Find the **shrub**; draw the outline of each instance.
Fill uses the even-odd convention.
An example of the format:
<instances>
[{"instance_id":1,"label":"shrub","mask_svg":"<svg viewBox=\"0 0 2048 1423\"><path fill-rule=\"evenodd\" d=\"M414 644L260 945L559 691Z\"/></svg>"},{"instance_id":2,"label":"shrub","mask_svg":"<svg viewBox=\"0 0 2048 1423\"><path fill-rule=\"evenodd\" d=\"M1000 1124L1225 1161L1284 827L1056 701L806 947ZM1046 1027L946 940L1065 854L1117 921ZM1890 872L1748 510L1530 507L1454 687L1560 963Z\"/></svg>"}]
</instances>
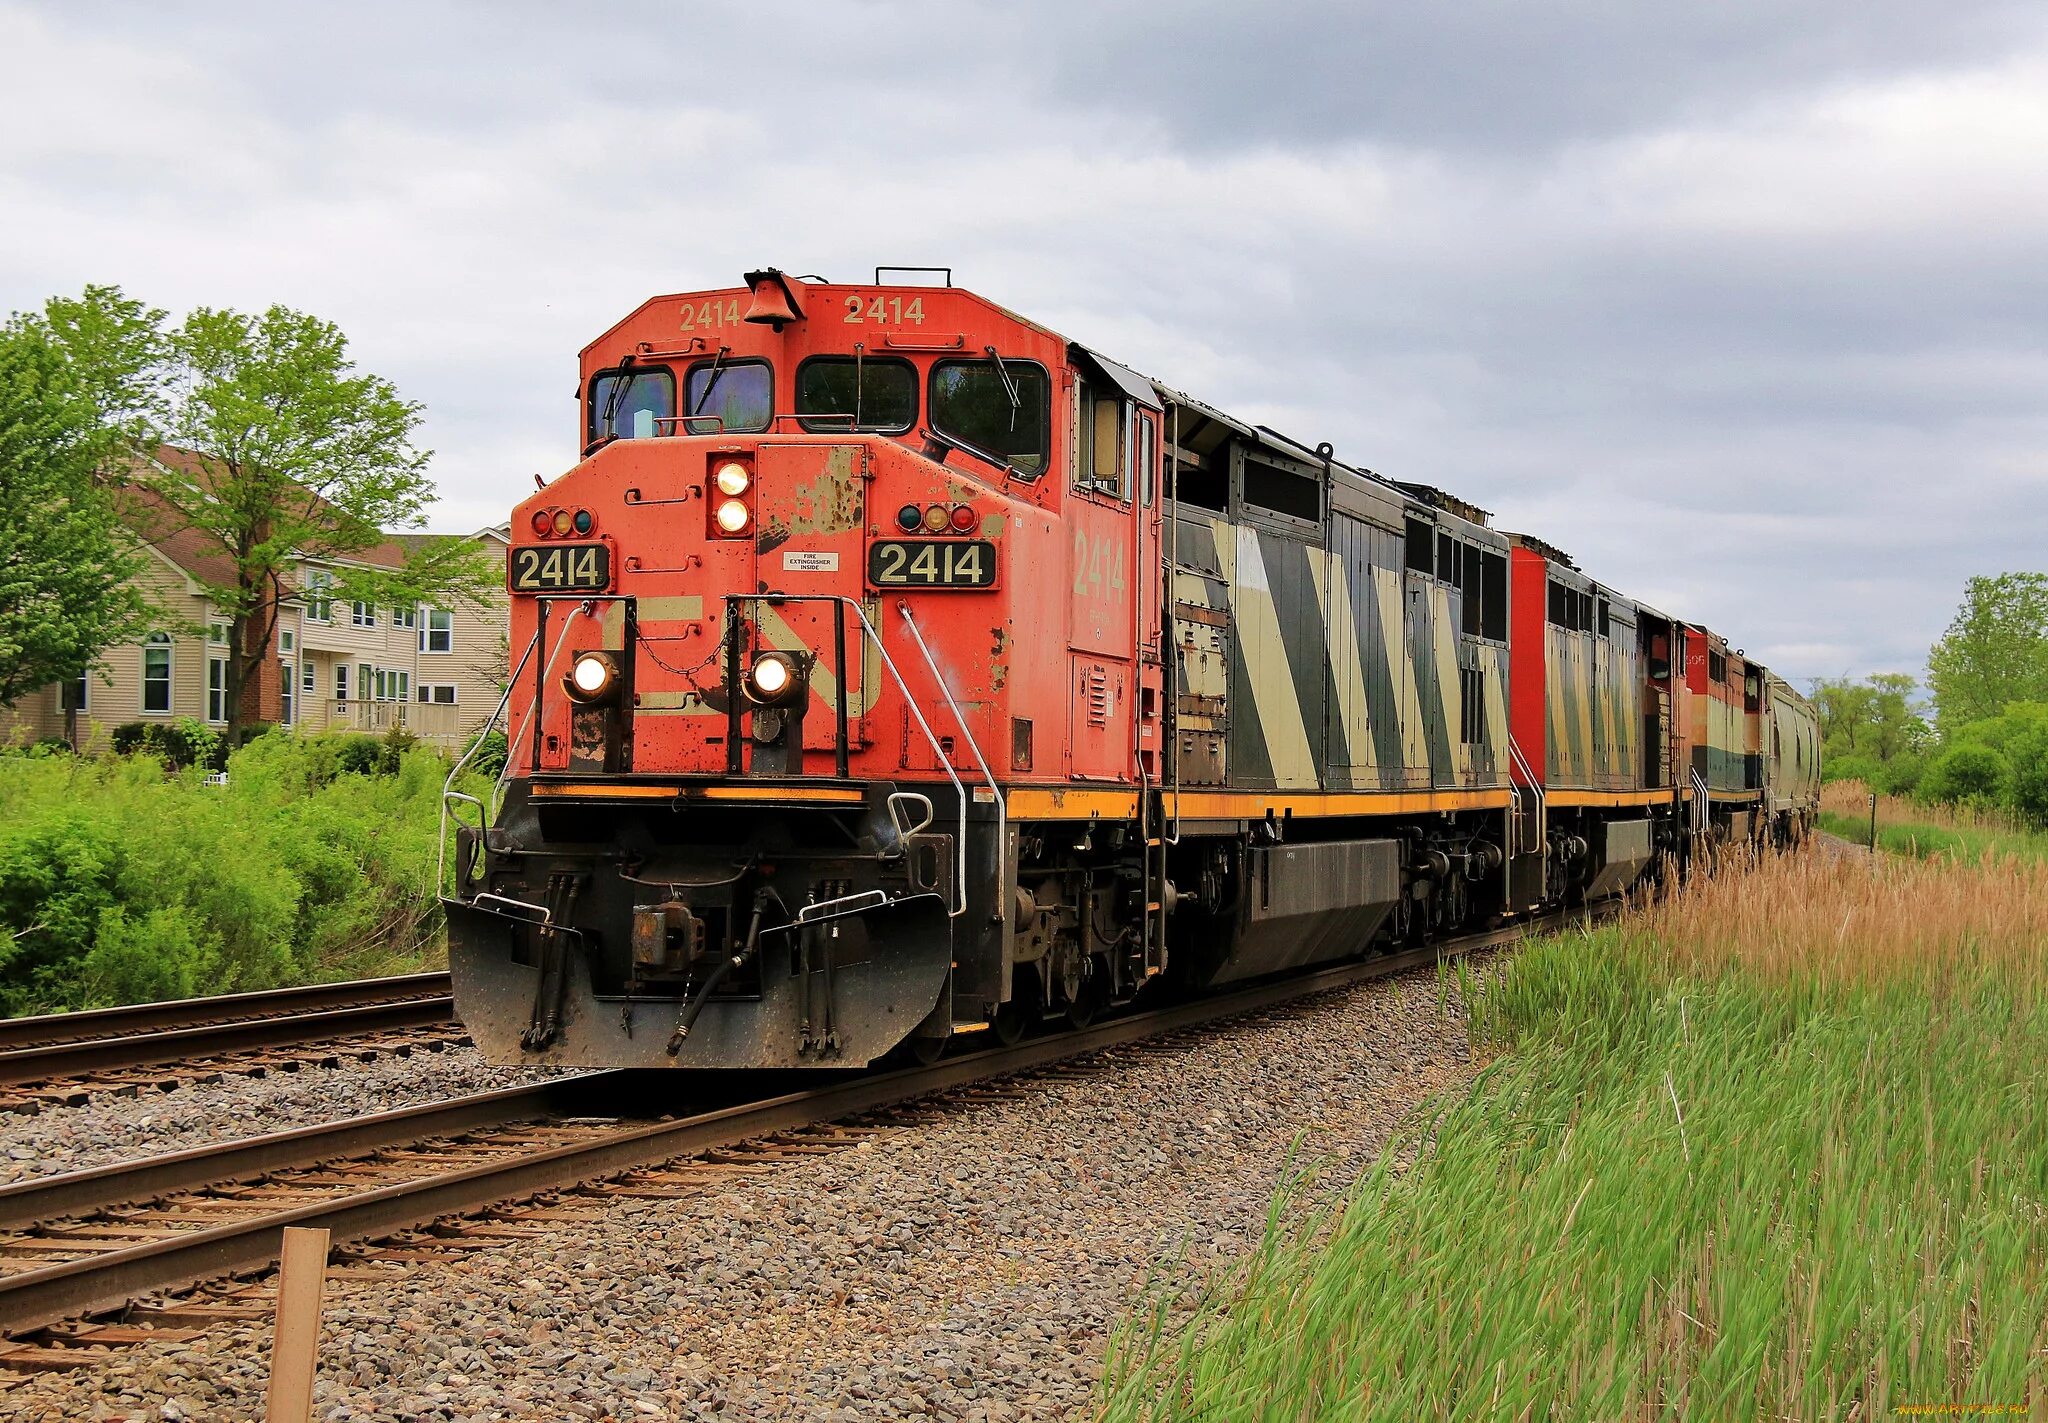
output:
<instances>
[{"instance_id":1,"label":"shrub","mask_svg":"<svg viewBox=\"0 0 2048 1423\"><path fill-rule=\"evenodd\" d=\"M477 773L494 779L502 773L508 761L509 750L505 732L492 729L472 738L465 750L468 757L467 767Z\"/></svg>"},{"instance_id":2,"label":"shrub","mask_svg":"<svg viewBox=\"0 0 2048 1423\"><path fill-rule=\"evenodd\" d=\"M112 750L119 755L149 754L177 769L196 766L211 771L224 769L227 748L222 733L202 722L189 717L166 723L137 721L123 724L114 729L111 739Z\"/></svg>"},{"instance_id":3,"label":"shrub","mask_svg":"<svg viewBox=\"0 0 2048 1423\"><path fill-rule=\"evenodd\" d=\"M0 1012L23 1012L268 987L319 978L427 967L440 926L436 869L440 790L450 762L434 749L396 745L391 774L342 774L344 753L373 769L387 748L378 737L264 735L232 753L225 787L202 787L196 773L167 777L157 757L0 757Z\"/></svg>"},{"instance_id":4,"label":"shrub","mask_svg":"<svg viewBox=\"0 0 2048 1423\"><path fill-rule=\"evenodd\" d=\"M1997 800L2010 771L2004 757L1987 745L1964 742L1947 747L1933 758L1919 784L1921 797L1933 802L1989 804Z\"/></svg>"},{"instance_id":5,"label":"shrub","mask_svg":"<svg viewBox=\"0 0 2048 1423\"><path fill-rule=\"evenodd\" d=\"M344 772L362 775L376 774L382 758L382 748L378 738L365 734L350 734L341 738L337 750L338 768Z\"/></svg>"}]
</instances>

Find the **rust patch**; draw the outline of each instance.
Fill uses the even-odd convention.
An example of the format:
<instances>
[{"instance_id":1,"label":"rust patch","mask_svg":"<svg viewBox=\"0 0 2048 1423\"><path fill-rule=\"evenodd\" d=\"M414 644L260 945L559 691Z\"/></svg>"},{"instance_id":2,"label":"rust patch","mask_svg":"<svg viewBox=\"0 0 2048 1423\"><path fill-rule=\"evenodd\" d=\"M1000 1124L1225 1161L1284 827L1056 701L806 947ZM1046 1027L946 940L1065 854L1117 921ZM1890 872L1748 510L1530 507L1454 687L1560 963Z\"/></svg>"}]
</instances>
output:
<instances>
[{"instance_id":1,"label":"rust patch","mask_svg":"<svg viewBox=\"0 0 2048 1423\"><path fill-rule=\"evenodd\" d=\"M826 451L823 470L814 479L796 483L791 488L786 515L790 533L837 534L859 529L862 512L861 483L854 446L838 446Z\"/></svg>"}]
</instances>

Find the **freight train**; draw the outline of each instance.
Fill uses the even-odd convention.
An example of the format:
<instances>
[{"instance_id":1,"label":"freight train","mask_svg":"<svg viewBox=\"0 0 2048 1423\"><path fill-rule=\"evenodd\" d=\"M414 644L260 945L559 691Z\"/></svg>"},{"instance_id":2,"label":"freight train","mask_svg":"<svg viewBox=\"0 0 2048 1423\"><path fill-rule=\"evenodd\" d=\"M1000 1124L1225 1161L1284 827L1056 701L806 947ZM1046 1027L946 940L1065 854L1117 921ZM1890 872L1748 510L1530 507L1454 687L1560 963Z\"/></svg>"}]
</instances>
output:
<instances>
[{"instance_id":1,"label":"freight train","mask_svg":"<svg viewBox=\"0 0 2048 1423\"><path fill-rule=\"evenodd\" d=\"M951 284L950 274L846 286L763 268L737 287L650 299L581 352L578 464L516 507L508 557L513 671L500 714L509 760L492 797L450 796L454 866L447 912L457 1009L477 1043L499 1062L738 1069L860 1066L897 1051L926 1061L963 1033L1013 1038L1051 1019L1080 1024L1143 993L1200 990L1618 895L1752 845L1803 839L1817 811L1819 736L1805 700L1714 632L1599 583L1548 541L1492 528L1487 512L1438 488L1392 479L1215 408Z\"/></svg>"}]
</instances>

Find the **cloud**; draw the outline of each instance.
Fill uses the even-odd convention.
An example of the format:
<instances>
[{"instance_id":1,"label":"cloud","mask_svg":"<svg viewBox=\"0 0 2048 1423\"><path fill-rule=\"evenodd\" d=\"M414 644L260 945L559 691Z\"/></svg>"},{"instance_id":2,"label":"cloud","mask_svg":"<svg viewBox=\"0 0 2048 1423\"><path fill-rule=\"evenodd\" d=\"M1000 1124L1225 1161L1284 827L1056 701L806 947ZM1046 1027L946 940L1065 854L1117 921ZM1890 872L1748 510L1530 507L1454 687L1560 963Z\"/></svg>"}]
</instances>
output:
<instances>
[{"instance_id":1,"label":"cloud","mask_svg":"<svg viewBox=\"0 0 2048 1423\"><path fill-rule=\"evenodd\" d=\"M2040 565L2048 539L2048 273L2048 26L2032 7L1967 0L1930 12L1906 1L1666 8L1593 5L1150 7L1106 2L998 8L925 3L569 10L541 5L328 8L0 5L0 304L15 308L101 280L166 306L290 304L341 322L363 363L427 404L443 528L480 525L576 457L575 352L650 294L725 284L760 261L847 278L882 262L947 261L968 286L1206 399L1393 475L1447 486L1573 552L1598 578L1716 627L1794 676L1916 668L1971 573Z\"/></svg>"}]
</instances>

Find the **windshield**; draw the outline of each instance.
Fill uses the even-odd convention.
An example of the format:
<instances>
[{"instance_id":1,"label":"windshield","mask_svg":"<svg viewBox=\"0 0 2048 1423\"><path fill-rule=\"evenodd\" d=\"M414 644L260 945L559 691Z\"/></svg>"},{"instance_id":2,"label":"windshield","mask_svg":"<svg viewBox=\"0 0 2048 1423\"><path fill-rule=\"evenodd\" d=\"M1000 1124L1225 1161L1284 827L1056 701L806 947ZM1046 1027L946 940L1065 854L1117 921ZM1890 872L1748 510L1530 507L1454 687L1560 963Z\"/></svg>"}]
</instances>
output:
<instances>
[{"instance_id":1,"label":"windshield","mask_svg":"<svg viewBox=\"0 0 2048 1423\"><path fill-rule=\"evenodd\" d=\"M771 423L773 408L771 367L763 361L706 362L692 368L687 376L685 396L686 415L718 416L718 421L690 422L688 427L691 434L704 434L766 431Z\"/></svg>"},{"instance_id":2,"label":"windshield","mask_svg":"<svg viewBox=\"0 0 2048 1423\"><path fill-rule=\"evenodd\" d=\"M1045 470L1048 444L1047 376L1035 363L1006 360L1000 372L992 360L939 362L934 368L931 380L930 409L932 425L939 433L957 438L978 449L1007 459L1019 474L1034 479Z\"/></svg>"},{"instance_id":3,"label":"windshield","mask_svg":"<svg viewBox=\"0 0 2048 1423\"><path fill-rule=\"evenodd\" d=\"M805 429L823 430L848 428L900 433L908 430L915 421L917 402L916 368L901 359L864 359L857 363L852 358L824 357L806 361L798 370L796 408L798 415L813 417L804 421Z\"/></svg>"},{"instance_id":4,"label":"windshield","mask_svg":"<svg viewBox=\"0 0 2048 1423\"><path fill-rule=\"evenodd\" d=\"M673 425L667 422L675 415L675 391L673 374L664 369L606 371L593 378L587 410L586 446L611 438L649 438L673 433Z\"/></svg>"}]
</instances>

